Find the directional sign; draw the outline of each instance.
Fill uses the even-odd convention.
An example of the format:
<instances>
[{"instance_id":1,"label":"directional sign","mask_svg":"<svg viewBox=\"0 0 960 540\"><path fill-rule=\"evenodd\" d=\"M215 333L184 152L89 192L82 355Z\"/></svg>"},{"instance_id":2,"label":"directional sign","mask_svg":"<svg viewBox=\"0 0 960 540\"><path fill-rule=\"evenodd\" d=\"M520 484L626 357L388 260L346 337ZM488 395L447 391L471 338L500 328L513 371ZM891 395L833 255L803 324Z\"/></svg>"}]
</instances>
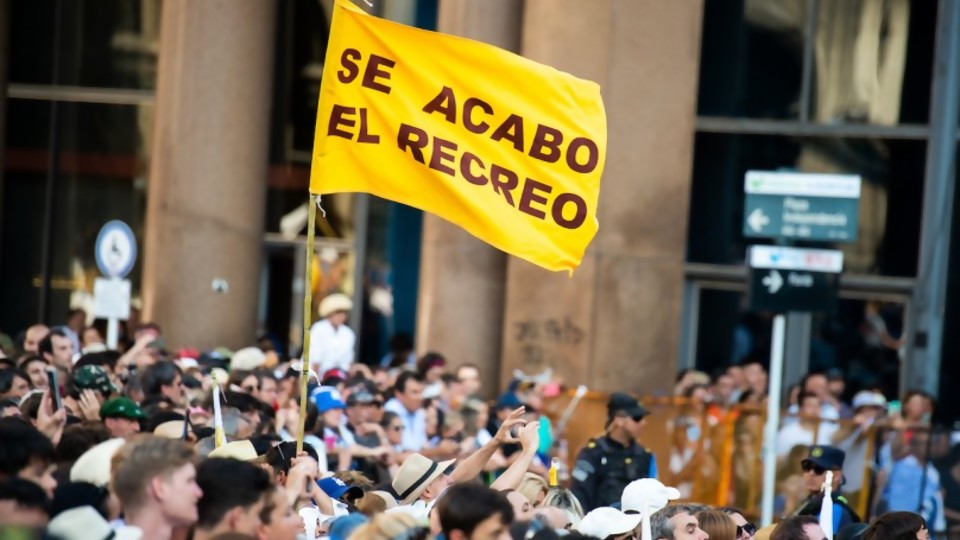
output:
<instances>
[{"instance_id":1,"label":"directional sign","mask_svg":"<svg viewBox=\"0 0 960 540\"><path fill-rule=\"evenodd\" d=\"M750 304L753 309L778 312L800 312L831 311L835 308L840 274L843 262L842 252L833 250L820 250L765 246L751 246L749 254L749 286Z\"/></svg>"},{"instance_id":2,"label":"directional sign","mask_svg":"<svg viewBox=\"0 0 960 540\"><path fill-rule=\"evenodd\" d=\"M745 195L743 235L750 237L786 238L838 242L852 242L856 239L861 179L857 175L814 174L786 172L747 171L744 188Z\"/></svg>"},{"instance_id":3,"label":"directional sign","mask_svg":"<svg viewBox=\"0 0 960 540\"><path fill-rule=\"evenodd\" d=\"M133 232L127 224L118 220L114 220L105 224L101 229L96 240L95 255L98 267L103 275L107 277L123 278L131 271L136 260L137 252L136 240Z\"/></svg>"}]
</instances>

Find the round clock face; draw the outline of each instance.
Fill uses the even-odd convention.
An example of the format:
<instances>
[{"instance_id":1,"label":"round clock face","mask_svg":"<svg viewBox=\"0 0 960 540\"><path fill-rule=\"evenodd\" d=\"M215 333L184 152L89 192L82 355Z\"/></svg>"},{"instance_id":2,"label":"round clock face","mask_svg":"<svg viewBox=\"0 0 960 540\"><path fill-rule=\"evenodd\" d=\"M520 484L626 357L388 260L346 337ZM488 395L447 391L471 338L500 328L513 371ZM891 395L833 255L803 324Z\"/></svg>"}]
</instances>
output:
<instances>
[{"instance_id":1,"label":"round clock face","mask_svg":"<svg viewBox=\"0 0 960 540\"><path fill-rule=\"evenodd\" d=\"M136 259L137 250L136 241L132 231L125 223L117 221L111 221L102 228L97 238L96 251L96 258L99 269L105 276L121 278L126 276L131 270Z\"/></svg>"}]
</instances>

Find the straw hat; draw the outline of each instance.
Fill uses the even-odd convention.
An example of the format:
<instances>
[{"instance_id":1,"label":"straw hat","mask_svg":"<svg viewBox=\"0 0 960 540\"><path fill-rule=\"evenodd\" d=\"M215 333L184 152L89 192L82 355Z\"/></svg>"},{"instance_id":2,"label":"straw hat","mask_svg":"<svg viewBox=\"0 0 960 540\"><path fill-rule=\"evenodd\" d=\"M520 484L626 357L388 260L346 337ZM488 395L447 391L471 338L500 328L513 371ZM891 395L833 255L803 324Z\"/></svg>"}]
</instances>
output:
<instances>
[{"instance_id":1,"label":"straw hat","mask_svg":"<svg viewBox=\"0 0 960 540\"><path fill-rule=\"evenodd\" d=\"M165 422L159 425L154 429L153 434L159 437L171 439L179 439L183 438L184 424L184 420L170 420L172 421Z\"/></svg>"},{"instance_id":2,"label":"straw hat","mask_svg":"<svg viewBox=\"0 0 960 540\"><path fill-rule=\"evenodd\" d=\"M410 504L417 500L423 492L431 483L442 475L456 460L450 460L438 463L416 452L410 456L404 461L392 483L392 487L397 494L401 504Z\"/></svg>"},{"instance_id":3,"label":"straw hat","mask_svg":"<svg viewBox=\"0 0 960 540\"><path fill-rule=\"evenodd\" d=\"M126 527L113 531L107 521L91 506L83 506L62 512L49 522L47 531L56 537L65 540L82 540L96 538L112 538L116 540L137 540L142 538L142 533L138 528Z\"/></svg>"},{"instance_id":4,"label":"straw hat","mask_svg":"<svg viewBox=\"0 0 960 540\"><path fill-rule=\"evenodd\" d=\"M258 459L259 457L253 444L250 440L238 440L229 442L211 451L207 456L209 458L228 458L243 461L253 461Z\"/></svg>"},{"instance_id":5,"label":"straw hat","mask_svg":"<svg viewBox=\"0 0 960 540\"><path fill-rule=\"evenodd\" d=\"M110 483L112 458L119 449L126 441L122 438L114 438L98 444L89 449L80 456L71 468L69 478L71 482L84 482L103 487Z\"/></svg>"},{"instance_id":6,"label":"straw hat","mask_svg":"<svg viewBox=\"0 0 960 540\"><path fill-rule=\"evenodd\" d=\"M235 352L230 360L231 371L237 371L241 370L248 371L255 369L264 365L267 359L265 353L257 347L246 347Z\"/></svg>"},{"instance_id":7,"label":"straw hat","mask_svg":"<svg viewBox=\"0 0 960 540\"><path fill-rule=\"evenodd\" d=\"M320 318L325 318L334 313L342 311L347 312L351 311L353 306L352 301L348 296L340 293L335 293L329 295L322 300L319 306L318 310Z\"/></svg>"}]
</instances>

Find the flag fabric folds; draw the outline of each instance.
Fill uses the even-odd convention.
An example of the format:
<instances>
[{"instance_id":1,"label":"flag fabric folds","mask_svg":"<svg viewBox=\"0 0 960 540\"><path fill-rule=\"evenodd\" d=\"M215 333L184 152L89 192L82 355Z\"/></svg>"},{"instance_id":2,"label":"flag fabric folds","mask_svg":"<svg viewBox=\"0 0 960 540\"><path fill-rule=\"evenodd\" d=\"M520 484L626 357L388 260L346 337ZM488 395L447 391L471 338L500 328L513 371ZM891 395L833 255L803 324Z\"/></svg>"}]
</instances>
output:
<instances>
[{"instance_id":1,"label":"flag fabric folds","mask_svg":"<svg viewBox=\"0 0 960 540\"><path fill-rule=\"evenodd\" d=\"M586 248L598 230L597 205L606 149L606 118L598 85L484 43L413 28L368 15L345 0L336 0L320 93L310 186L311 193L366 192L436 214L494 246L550 270L572 270L578 266Z\"/></svg>"}]
</instances>

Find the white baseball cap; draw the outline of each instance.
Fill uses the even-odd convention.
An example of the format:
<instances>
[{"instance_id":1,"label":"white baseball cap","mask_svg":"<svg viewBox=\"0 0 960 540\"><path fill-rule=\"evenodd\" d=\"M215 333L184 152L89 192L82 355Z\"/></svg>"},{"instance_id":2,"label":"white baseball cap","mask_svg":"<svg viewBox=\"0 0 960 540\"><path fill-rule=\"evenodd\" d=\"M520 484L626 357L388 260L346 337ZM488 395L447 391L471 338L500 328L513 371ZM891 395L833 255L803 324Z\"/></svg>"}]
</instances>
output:
<instances>
[{"instance_id":1,"label":"white baseball cap","mask_svg":"<svg viewBox=\"0 0 960 540\"><path fill-rule=\"evenodd\" d=\"M883 395L877 392L864 390L857 393L854 397L852 403L853 409L858 409L862 407L880 407L882 408L887 406L887 400Z\"/></svg>"},{"instance_id":2,"label":"white baseball cap","mask_svg":"<svg viewBox=\"0 0 960 540\"><path fill-rule=\"evenodd\" d=\"M621 501L621 507L623 511L636 512L642 514L646 513L651 514L667 506L669 501L679 499L682 494L675 488L666 486L656 479L646 478L633 481L627 485L622 494Z\"/></svg>"},{"instance_id":3,"label":"white baseball cap","mask_svg":"<svg viewBox=\"0 0 960 540\"><path fill-rule=\"evenodd\" d=\"M621 535L634 530L639 526L642 517L637 514L630 515L610 507L601 507L589 512L576 527L577 531L586 536L602 539L612 536Z\"/></svg>"}]
</instances>

